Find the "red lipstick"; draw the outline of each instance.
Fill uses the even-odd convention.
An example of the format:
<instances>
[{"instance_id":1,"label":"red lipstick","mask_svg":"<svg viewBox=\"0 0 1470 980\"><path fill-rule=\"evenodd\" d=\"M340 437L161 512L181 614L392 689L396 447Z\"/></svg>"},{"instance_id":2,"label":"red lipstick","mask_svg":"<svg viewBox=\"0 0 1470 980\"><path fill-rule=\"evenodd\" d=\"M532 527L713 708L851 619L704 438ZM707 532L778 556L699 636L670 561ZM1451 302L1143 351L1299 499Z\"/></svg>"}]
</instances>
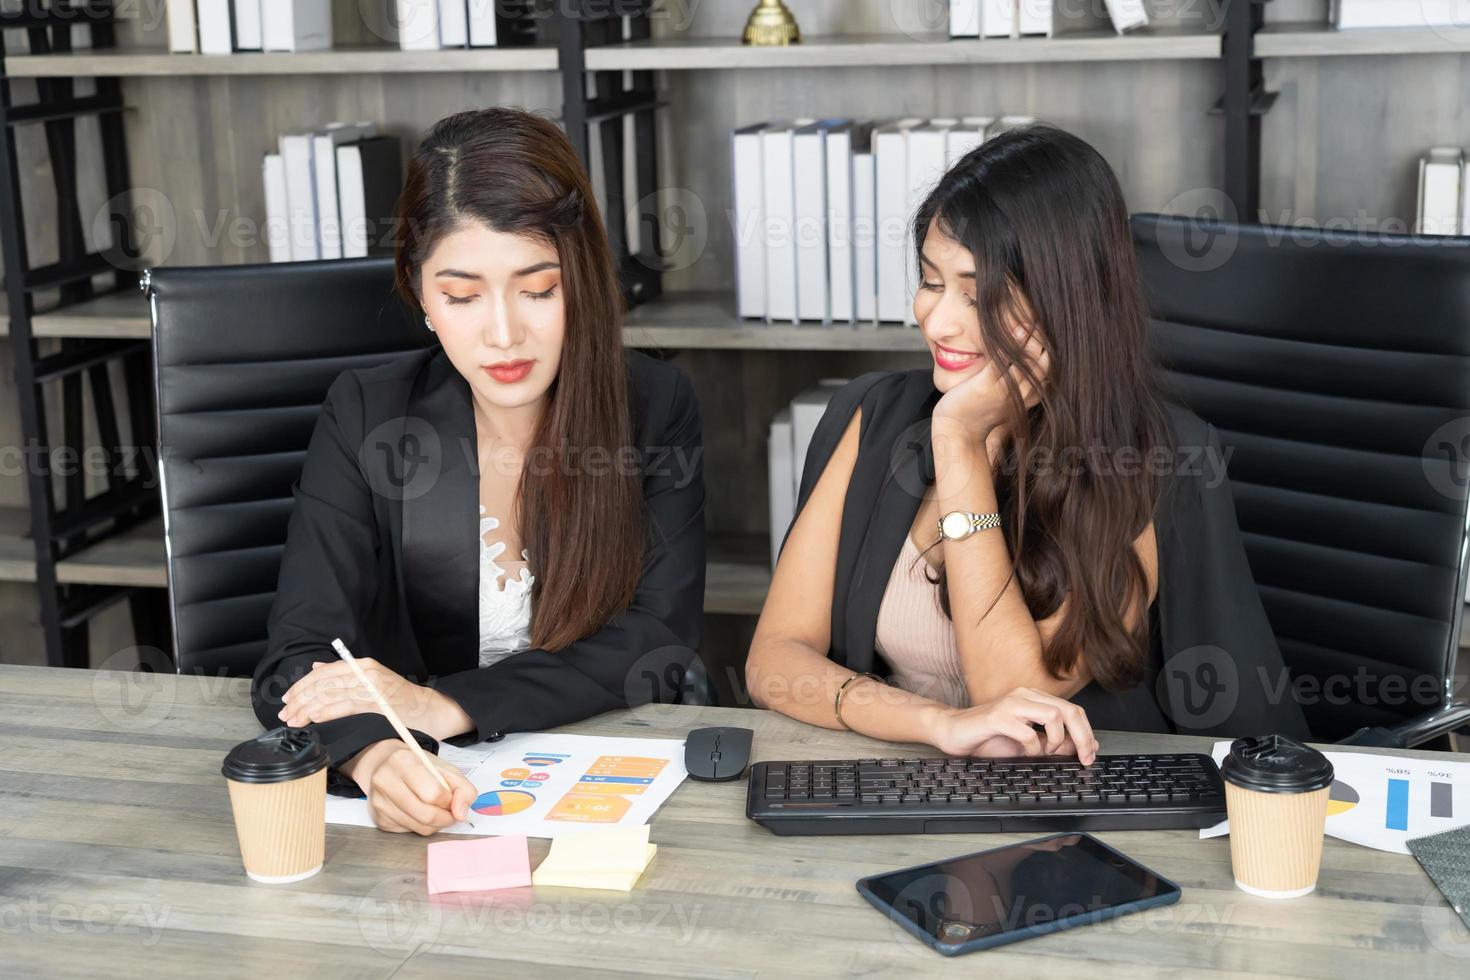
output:
<instances>
[{"instance_id":1,"label":"red lipstick","mask_svg":"<svg viewBox=\"0 0 1470 980\"><path fill-rule=\"evenodd\" d=\"M512 384L520 381L527 377L535 364L534 360L522 359L520 360L501 362L485 366L484 369L495 381L506 384Z\"/></svg>"}]
</instances>

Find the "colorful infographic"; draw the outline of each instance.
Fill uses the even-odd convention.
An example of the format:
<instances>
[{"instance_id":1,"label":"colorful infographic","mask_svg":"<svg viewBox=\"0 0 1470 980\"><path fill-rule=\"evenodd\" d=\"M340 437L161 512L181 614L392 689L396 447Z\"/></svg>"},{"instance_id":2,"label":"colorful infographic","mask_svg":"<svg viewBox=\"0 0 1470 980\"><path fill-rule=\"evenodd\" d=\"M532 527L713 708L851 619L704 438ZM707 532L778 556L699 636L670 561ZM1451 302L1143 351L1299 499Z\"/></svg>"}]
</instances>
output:
<instances>
[{"instance_id":1,"label":"colorful infographic","mask_svg":"<svg viewBox=\"0 0 1470 980\"><path fill-rule=\"evenodd\" d=\"M682 740L527 733L512 733L501 740L463 747L440 743L439 757L464 772L479 794L472 803L476 824L457 823L444 830L458 834L524 834L537 837L554 837L601 825L619 824L636 826L644 824L686 777ZM327 822L375 826L366 800L333 796L327 800Z\"/></svg>"},{"instance_id":2,"label":"colorful infographic","mask_svg":"<svg viewBox=\"0 0 1470 980\"><path fill-rule=\"evenodd\" d=\"M535 798L532 794L518 791L491 791L480 794L470 806L478 814L493 816L504 816L517 813L528 809L535 803Z\"/></svg>"},{"instance_id":3,"label":"colorful infographic","mask_svg":"<svg viewBox=\"0 0 1470 980\"><path fill-rule=\"evenodd\" d=\"M547 819L591 823L616 823L629 811L631 804L627 797L641 795L656 779L668 764L669 760L649 757L601 756L592 763L571 790L558 801L547 815Z\"/></svg>"}]
</instances>

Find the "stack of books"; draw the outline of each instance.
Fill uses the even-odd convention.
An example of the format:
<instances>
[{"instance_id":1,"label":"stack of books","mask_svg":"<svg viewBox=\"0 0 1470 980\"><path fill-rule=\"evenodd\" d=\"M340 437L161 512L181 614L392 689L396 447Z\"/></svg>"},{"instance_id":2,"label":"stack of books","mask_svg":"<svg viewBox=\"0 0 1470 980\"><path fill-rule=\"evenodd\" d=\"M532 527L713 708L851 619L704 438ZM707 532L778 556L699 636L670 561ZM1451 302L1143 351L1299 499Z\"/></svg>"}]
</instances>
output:
<instances>
[{"instance_id":1,"label":"stack of books","mask_svg":"<svg viewBox=\"0 0 1470 980\"><path fill-rule=\"evenodd\" d=\"M1463 151L1458 147L1433 147L1419 161L1417 208L1414 229L1416 233L1428 235L1470 235L1470 203L1467 199L1466 163Z\"/></svg>"},{"instance_id":2,"label":"stack of books","mask_svg":"<svg viewBox=\"0 0 1470 980\"><path fill-rule=\"evenodd\" d=\"M264 155L263 178L266 209L266 236L271 262L323 260L389 254L394 251L393 217L402 182L400 141L397 137L378 134L374 122L332 122L320 129L280 135L278 152Z\"/></svg>"},{"instance_id":3,"label":"stack of books","mask_svg":"<svg viewBox=\"0 0 1470 980\"><path fill-rule=\"evenodd\" d=\"M332 48L331 0L167 0L166 9L170 52L222 54L250 51L306 51ZM406 50L530 45L536 41L535 0L376 0L386 6L375 15L386 38Z\"/></svg>"},{"instance_id":4,"label":"stack of books","mask_svg":"<svg viewBox=\"0 0 1470 980\"><path fill-rule=\"evenodd\" d=\"M1061 33L1085 31L1110 26L1119 34L1149 25L1149 16L1142 0L1105 0L1106 16L1098 11L1095 4L1062 4L1060 10L1053 0L950 0L950 37L955 38L1014 38L1037 35L1051 37Z\"/></svg>"},{"instance_id":5,"label":"stack of books","mask_svg":"<svg viewBox=\"0 0 1470 980\"><path fill-rule=\"evenodd\" d=\"M971 150L1006 129L1034 122L1031 116L1007 115L933 119L907 118L875 123L842 118L764 122L737 128L732 135L734 223L738 316L775 322L856 323L883 322L914 323L912 307L915 250L910 223L920 204L946 171Z\"/></svg>"},{"instance_id":6,"label":"stack of books","mask_svg":"<svg viewBox=\"0 0 1470 980\"><path fill-rule=\"evenodd\" d=\"M530 45L536 41L534 13L535 0L389 0L394 3L399 45L403 50L411 50Z\"/></svg>"},{"instance_id":7,"label":"stack of books","mask_svg":"<svg viewBox=\"0 0 1470 980\"><path fill-rule=\"evenodd\" d=\"M179 53L227 54L239 51L304 51L329 49L332 44L331 0L167 0L166 11L169 51Z\"/></svg>"},{"instance_id":8,"label":"stack of books","mask_svg":"<svg viewBox=\"0 0 1470 980\"><path fill-rule=\"evenodd\" d=\"M1454 28L1467 26L1462 0L1330 0L1329 19L1338 30L1390 28L1430 28L1441 27Z\"/></svg>"},{"instance_id":9,"label":"stack of books","mask_svg":"<svg viewBox=\"0 0 1470 980\"><path fill-rule=\"evenodd\" d=\"M768 435L768 487L769 495L771 564L773 571L788 528L794 519L796 502L806 458L813 434L832 396L846 383L847 379L824 379L816 385L800 393L772 419Z\"/></svg>"}]
</instances>

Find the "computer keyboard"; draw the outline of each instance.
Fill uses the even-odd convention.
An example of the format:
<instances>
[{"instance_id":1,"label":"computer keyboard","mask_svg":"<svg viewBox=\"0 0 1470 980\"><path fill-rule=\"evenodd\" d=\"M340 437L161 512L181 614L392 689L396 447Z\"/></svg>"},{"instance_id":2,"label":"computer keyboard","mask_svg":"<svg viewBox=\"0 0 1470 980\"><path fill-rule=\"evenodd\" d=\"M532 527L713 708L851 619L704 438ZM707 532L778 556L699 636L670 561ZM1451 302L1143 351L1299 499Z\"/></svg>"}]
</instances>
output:
<instances>
[{"instance_id":1,"label":"computer keyboard","mask_svg":"<svg viewBox=\"0 0 1470 980\"><path fill-rule=\"evenodd\" d=\"M805 835L1202 828L1225 819L1224 787L1215 761L1203 754L1099 755L1089 767L1073 757L990 759L946 758L875 758L829 761L770 761L753 764L748 785L746 816L780 835Z\"/></svg>"}]
</instances>

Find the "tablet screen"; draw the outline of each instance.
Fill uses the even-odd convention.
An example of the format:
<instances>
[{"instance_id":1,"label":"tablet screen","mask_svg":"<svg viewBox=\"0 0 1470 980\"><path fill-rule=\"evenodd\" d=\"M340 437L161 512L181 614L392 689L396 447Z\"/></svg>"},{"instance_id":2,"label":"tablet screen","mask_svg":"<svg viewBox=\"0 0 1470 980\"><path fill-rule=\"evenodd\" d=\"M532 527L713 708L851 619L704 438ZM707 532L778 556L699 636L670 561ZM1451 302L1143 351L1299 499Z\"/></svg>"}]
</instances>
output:
<instances>
[{"instance_id":1,"label":"tablet screen","mask_svg":"<svg viewBox=\"0 0 1470 980\"><path fill-rule=\"evenodd\" d=\"M1111 907L1145 900L1175 890L1171 884L1084 834L1066 834L865 879L874 897L942 943L954 945L1029 929Z\"/></svg>"}]
</instances>

